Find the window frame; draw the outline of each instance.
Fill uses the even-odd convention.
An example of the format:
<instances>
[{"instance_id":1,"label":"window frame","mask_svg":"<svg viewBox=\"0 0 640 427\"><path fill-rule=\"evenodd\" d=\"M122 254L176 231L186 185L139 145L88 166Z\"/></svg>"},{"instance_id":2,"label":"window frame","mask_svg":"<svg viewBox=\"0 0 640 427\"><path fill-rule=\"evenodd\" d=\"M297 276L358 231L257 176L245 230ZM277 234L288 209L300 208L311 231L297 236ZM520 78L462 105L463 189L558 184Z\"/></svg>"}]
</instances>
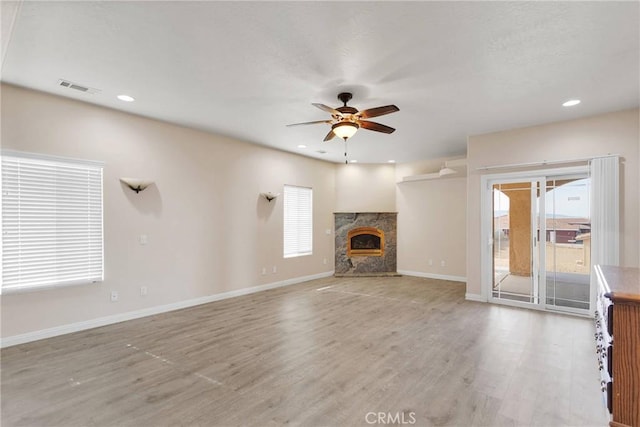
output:
<instances>
[{"instance_id":1,"label":"window frame","mask_svg":"<svg viewBox=\"0 0 640 427\"><path fill-rule=\"evenodd\" d=\"M283 258L292 258L304 256L308 256L313 254L313 189L309 187L285 184L283 194ZM295 218L295 225L291 219L291 208L295 208L299 212L300 209L305 209L304 217ZM297 238L292 239L290 235L293 230L297 236ZM296 200L289 200L295 194ZM308 201L308 206L301 206L301 203L306 204ZM296 227L294 230L288 228L292 226ZM302 235L301 236L300 232L309 234ZM303 200L305 196L307 200Z\"/></svg>"}]
</instances>

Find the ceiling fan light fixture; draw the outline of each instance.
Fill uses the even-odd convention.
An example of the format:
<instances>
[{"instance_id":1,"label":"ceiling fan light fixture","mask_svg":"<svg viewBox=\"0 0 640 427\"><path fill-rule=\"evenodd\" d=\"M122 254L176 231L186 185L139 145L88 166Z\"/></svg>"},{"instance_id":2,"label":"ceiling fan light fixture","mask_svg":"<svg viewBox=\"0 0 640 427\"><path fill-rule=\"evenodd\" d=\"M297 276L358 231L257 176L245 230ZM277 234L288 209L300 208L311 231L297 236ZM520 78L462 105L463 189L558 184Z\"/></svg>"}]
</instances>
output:
<instances>
[{"instance_id":1,"label":"ceiling fan light fixture","mask_svg":"<svg viewBox=\"0 0 640 427\"><path fill-rule=\"evenodd\" d=\"M345 140L351 137L355 134L359 127L357 123L347 121L343 121L335 124L332 126L332 130L335 135Z\"/></svg>"}]
</instances>

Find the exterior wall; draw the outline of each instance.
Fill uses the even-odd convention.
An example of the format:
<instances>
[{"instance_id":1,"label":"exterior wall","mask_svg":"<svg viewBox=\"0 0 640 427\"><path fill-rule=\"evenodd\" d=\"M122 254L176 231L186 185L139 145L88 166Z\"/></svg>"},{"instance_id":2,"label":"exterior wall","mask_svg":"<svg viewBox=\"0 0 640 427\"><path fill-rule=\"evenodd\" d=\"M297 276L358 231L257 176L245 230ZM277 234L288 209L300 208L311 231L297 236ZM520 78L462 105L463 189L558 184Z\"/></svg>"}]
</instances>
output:
<instances>
[{"instance_id":1,"label":"exterior wall","mask_svg":"<svg viewBox=\"0 0 640 427\"><path fill-rule=\"evenodd\" d=\"M522 189L523 185L521 184L504 184L500 187L509 200L509 270L511 274L522 276L531 276L531 189Z\"/></svg>"}]
</instances>

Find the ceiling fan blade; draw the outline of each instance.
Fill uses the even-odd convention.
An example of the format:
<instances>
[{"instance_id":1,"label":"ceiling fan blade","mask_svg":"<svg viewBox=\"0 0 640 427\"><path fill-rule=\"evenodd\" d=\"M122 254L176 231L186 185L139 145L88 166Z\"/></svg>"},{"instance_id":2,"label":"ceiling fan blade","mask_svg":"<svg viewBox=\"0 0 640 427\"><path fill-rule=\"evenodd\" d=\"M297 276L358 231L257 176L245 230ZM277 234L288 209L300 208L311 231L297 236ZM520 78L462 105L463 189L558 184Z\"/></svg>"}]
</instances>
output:
<instances>
[{"instance_id":1,"label":"ceiling fan blade","mask_svg":"<svg viewBox=\"0 0 640 427\"><path fill-rule=\"evenodd\" d=\"M328 141L336 137L336 134L335 134L332 129L325 137L323 141L324 142Z\"/></svg>"},{"instance_id":2,"label":"ceiling fan blade","mask_svg":"<svg viewBox=\"0 0 640 427\"><path fill-rule=\"evenodd\" d=\"M322 110L330 113L333 115L342 116L342 113L339 111L331 107L327 106L323 104L317 103L313 103L311 104Z\"/></svg>"},{"instance_id":3,"label":"ceiling fan blade","mask_svg":"<svg viewBox=\"0 0 640 427\"><path fill-rule=\"evenodd\" d=\"M360 127L369 130L385 133L389 134L394 132L396 130L393 128L388 126L373 122L367 121L361 120L363 121L358 121Z\"/></svg>"},{"instance_id":4,"label":"ceiling fan blade","mask_svg":"<svg viewBox=\"0 0 640 427\"><path fill-rule=\"evenodd\" d=\"M305 122L291 124L285 125L288 127L304 125L316 124L325 123L332 123L332 120L321 120L317 121Z\"/></svg>"},{"instance_id":5,"label":"ceiling fan blade","mask_svg":"<svg viewBox=\"0 0 640 427\"><path fill-rule=\"evenodd\" d=\"M394 105L386 105L388 106L383 106L369 109L361 111L356 115L359 117L365 119L384 115L399 111L398 107Z\"/></svg>"}]
</instances>

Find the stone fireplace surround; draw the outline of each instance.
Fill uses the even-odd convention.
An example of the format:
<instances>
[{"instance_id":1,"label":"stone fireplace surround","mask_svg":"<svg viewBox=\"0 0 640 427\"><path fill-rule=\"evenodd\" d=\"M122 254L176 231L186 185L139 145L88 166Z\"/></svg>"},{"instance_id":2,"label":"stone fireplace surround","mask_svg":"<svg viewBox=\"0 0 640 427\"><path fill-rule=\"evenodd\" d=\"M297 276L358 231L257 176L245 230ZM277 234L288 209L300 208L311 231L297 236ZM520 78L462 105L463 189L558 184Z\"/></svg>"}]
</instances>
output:
<instances>
[{"instance_id":1,"label":"stone fireplace surround","mask_svg":"<svg viewBox=\"0 0 640 427\"><path fill-rule=\"evenodd\" d=\"M382 212L378 213L370 212L343 212L334 214L335 226L335 277L368 276L397 276L397 254L396 250L397 240L397 212ZM350 234L358 230L370 230L370 234L381 236L381 251L356 251L349 256L348 252L351 243Z\"/></svg>"}]
</instances>

